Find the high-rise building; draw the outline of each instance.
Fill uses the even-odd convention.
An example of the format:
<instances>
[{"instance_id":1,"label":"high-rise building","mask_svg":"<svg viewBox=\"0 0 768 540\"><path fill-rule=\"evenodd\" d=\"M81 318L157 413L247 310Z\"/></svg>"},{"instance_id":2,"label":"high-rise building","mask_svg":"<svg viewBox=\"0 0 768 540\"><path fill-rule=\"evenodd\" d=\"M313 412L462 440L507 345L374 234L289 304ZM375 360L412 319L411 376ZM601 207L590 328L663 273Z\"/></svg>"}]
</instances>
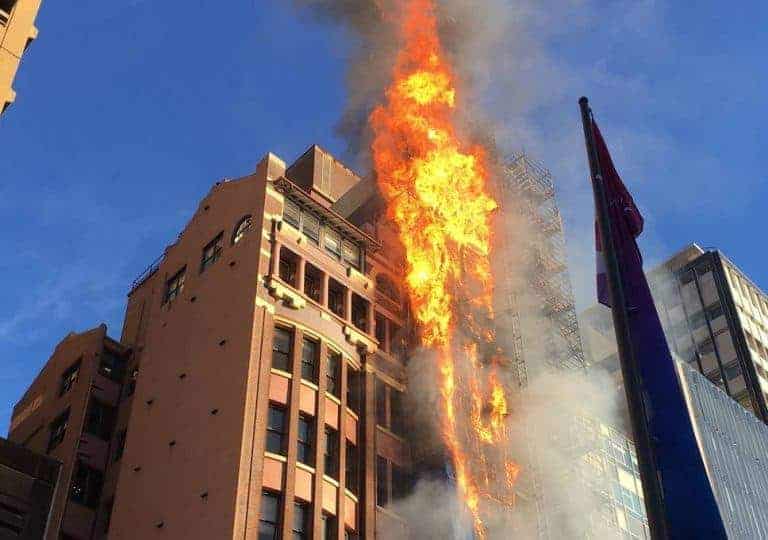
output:
<instances>
[{"instance_id":1,"label":"high-rise building","mask_svg":"<svg viewBox=\"0 0 768 540\"><path fill-rule=\"evenodd\" d=\"M695 244L691 244L648 273L650 284L671 352L706 376L726 393L765 422L768 418L766 399L768 392L768 297L731 261L718 250L704 250ZM596 363L615 373L620 385L620 374L610 311L602 306L594 306L582 313L582 323L586 346Z\"/></svg>"},{"instance_id":2,"label":"high-rise building","mask_svg":"<svg viewBox=\"0 0 768 540\"><path fill-rule=\"evenodd\" d=\"M22 57L31 42L37 37L38 29L33 25L42 0L0 0L0 115L14 101L16 95L12 85Z\"/></svg>"},{"instance_id":3,"label":"high-rise building","mask_svg":"<svg viewBox=\"0 0 768 540\"><path fill-rule=\"evenodd\" d=\"M34 452L0 437L0 539L37 540L43 538L50 526L51 504L59 484L61 463L54 459Z\"/></svg>"},{"instance_id":4,"label":"high-rise building","mask_svg":"<svg viewBox=\"0 0 768 540\"><path fill-rule=\"evenodd\" d=\"M86 332L69 334L58 345L53 354L14 408L9 435L10 440L30 450L47 455L62 463L60 486L52 502L51 525L45 538L49 540L103 538L109 519L119 469L118 465L123 452L132 386L130 374L125 375L129 352L124 346L106 335L106 326L102 325Z\"/></svg>"}]
</instances>

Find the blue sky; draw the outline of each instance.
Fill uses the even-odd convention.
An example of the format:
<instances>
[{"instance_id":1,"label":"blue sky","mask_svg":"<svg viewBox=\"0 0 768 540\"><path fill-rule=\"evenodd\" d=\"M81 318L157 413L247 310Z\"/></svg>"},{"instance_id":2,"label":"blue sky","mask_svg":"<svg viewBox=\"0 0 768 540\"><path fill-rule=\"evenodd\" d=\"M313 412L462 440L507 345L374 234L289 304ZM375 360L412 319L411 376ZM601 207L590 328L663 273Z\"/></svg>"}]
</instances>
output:
<instances>
[{"instance_id":1,"label":"blue sky","mask_svg":"<svg viewBox=\"0 0 768 540\"><path fill-rule=\"evenodd\" d=\"M0 121L0 215L6 256L0 261L0 354L5 368L0 375L0 433L6 433L11 408L64 335L106 322L113 337L119 337L127 286L181 230L197 203L216 179L246 175L267 150L292 160L314 141L343 156L345 145L332 130L345 102L344 70L351 51L344 33L295 12L288 2L276 0L232 0L225 8L202 1L94 0L65 3L45 0L37 21L41 35L28 52L15 83L18 99ZM768 50L766 3L744 0L738 10L713 1L697 2L695 11L683 2L562 0L562 9L524 13L533 20L527 40L514 42L489 73L488 114L499 122L499 140L510 150L525 148L554 171L569 234L572 268L581 307L591 299L591 208L576 100L583 92L589 96L621 172L646 214L649 228L642 241L648 261L657 261L691 241L720 248L763 288L768 288L767 255L761 247L768 196L766 141L768 78L763 51Z\"/></svg>"}]
</instances>

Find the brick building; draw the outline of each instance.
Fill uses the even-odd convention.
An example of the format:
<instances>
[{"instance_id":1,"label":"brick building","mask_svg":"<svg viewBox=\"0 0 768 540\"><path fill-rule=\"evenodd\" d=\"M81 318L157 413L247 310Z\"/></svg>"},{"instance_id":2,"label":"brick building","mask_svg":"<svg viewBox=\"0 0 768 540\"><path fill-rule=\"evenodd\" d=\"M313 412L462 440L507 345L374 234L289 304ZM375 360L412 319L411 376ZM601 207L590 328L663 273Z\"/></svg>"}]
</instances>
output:
<instances>
[{"instance_id":1,"label":"brick building","mask_svg":"<svg viewBox=\"0 0 768 540\"><path fill-rule=\"evenodd\" d=\"M38 32L34 22L42 0L0 0L0 115L15 99L16 94L12 87L13 82L23 55L32 41L37 37Z\"/></svg>"},{"instance_id":2,"label":"brick building","mask_svg":"<svg viewBox=\"0 0 768 540\"><path fill-rule=\"evenodd\" d=\"M131 287L120 342L108 338L104 326L65 338L14 410L9 438L63 461L64 486L54 504L54 518L60 525L47 538L90 539L176 538L193 539L256 538L374 538L378 527L404 527L404 522L386 506L405 493L410 483L410 452L403 438L404 330L408 324L397 282L402 271L393 230L381 220L376 189L315 145L291 166L269 153L248 177L215 183L177 239Z\"/></svg>"}]
</instances>

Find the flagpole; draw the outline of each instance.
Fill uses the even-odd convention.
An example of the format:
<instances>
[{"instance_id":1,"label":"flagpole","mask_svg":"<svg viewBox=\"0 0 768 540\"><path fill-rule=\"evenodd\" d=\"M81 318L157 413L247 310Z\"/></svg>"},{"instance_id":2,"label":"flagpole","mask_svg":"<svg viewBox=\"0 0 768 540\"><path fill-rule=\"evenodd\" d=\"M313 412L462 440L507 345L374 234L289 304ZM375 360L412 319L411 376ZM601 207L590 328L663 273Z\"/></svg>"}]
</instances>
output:
<instances>
[{"instance_id":1,"label":"flagpole","mask_svg":"<svg viewBox=\"0 0 768 540\"><path fill-rule=\"evenodd\" d=\"M602 251L605 261L612 308L613 320L621 369L637 455L640 475L643 487L647 518L652 539L657 540L665 540L669 538L665 516L661 482L657 473L655 455L650 433L647 415L643 403L641 379L632 345L627 306L609 213L609 206L595 143L591 108L586 97L581 97L579 101L594 195L597 220L602 242Z\"/></svg>"}]
</instances>

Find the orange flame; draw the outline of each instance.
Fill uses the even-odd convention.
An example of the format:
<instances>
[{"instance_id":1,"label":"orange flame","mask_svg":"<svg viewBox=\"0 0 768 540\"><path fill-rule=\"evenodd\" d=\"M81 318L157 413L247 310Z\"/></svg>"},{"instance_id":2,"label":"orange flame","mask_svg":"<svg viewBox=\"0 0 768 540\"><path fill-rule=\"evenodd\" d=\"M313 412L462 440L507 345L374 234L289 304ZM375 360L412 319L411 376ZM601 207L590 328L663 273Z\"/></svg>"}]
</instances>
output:
<instances>
[{"instance_id":1,"label":"orange flame","mask_svg":"<svg viewBox=\"0 0 768 540\"><path fill-rule=\"evenodd\" d=\"M440 44L433 0L399 0L402 10L399 26L401 45L393 70L392 81L386 92L386 102L375 109L369 119L374 132L372 154L380 188L388 208L388 216L397 225L407 264L405 281L423 345L436 350L442 406L442 436L452 458L459 494L471 514L477 536L485 537L480 502L484 495L479 488L495 476L488 459L473 446L475 441L488 445L505 443L504 423L508 410L505 392L494 373L486 380L478 354L477 342L491 343L495 339L493 330L483 327L467 309L483 310L487 320L492 318L492 281L490 264L491 238L491 215L498 205L488 192L485 153L481 147L468 145L460 140L453 117L457 101L455 77ZM454 350L457 346L464 349L470 368L456 363ZM471 284L475 289L463 299L457 298L457 291ZM467 343L458 331L459 326L465 328L474 341ZM518 469L512 461L504 466ZM468 400L462 398L466 389L469 393Z\"/></svg>"}]
</instances>

